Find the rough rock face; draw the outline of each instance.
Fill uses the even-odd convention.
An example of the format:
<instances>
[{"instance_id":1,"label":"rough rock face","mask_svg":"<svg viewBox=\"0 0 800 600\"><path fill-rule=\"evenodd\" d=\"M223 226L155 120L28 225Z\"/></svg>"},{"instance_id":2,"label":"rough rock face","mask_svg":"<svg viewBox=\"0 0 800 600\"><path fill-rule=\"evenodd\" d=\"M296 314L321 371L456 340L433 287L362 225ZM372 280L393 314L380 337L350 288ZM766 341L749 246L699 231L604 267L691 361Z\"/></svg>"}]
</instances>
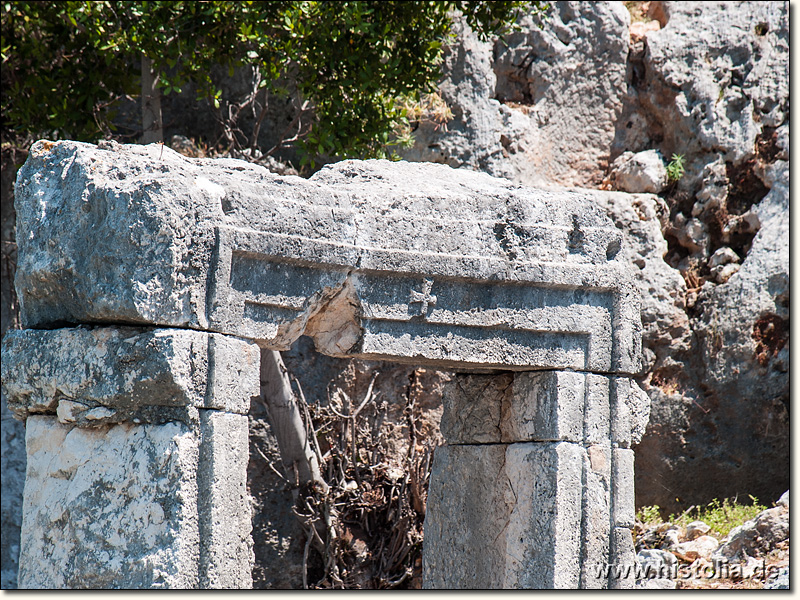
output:
<instances>
[{"instance_id":1,"label":"rough rock face","mask_svg":"<svg viewBox=\"0 0 800 600\"><path fill-rule=\"evenodd\" d=\"M747 562L748 557L757 557L764 556L779 543L788 540L790 531L789 512L789 490L781 496L775 507L764 510L754 518L732 529L715 553L715 557L726 559L732 562Z\"/></svg>"},{"instance_id":2,"label":"rough rock face","mask_svg":"<svg viewBox=\"0 0 800 600\"><path fill-rule=\"evenodd\" d=\"M647 35L645 56L646 90L641 97L642 102L662 125L664 148L696 155L720 151L726 160L738 165L752 156L757 137L765 128L778 128L788 119L788 3L782 2L662 2L667 21L665 28Z\"/></svg>"},{"instance_id":3,"label":"rough rock face","mask_svg":"<svg viewBox=\"0 0 800 600\"><path fill-rule=\"evenodd\" d=\"M662 28L647 34L632 92L637 97L639 118L648 122L649 138L625 149L636 151L655 145L667 156L683 154L687 174L664 194L670 212L662 227L669 246L666 262L680 271L686 281L685 308L691 329L690 346L662 345L645 385L653 400L651 425L637 453L637 501L676 511L681 505L747 492L760 498L776 496L788 483L788 151L788 6L784 3L716 3L660 2Z\"/></svg>"},{"instance_id":4,"label":"rough rock face","mask_svg":"<svg viewBox=\"0 0 800 600\"><path fill-rule=\"evenodd\" d=\"M415 147L403 155L410 160L434 161L481 170L528 184L586 185L600 183L609 161L609 152L626 87L625 78L630 17L622 4L615 2L556 2L545 25L538 17L527 15L521 20L522 31L507 36L506 42L482 43L465 25L459 30L461 40L449 52L443 69L446 76L441 86L442 96L452 108L454 119L445 129L421 123Z\"/></svg>"}]
</instances>

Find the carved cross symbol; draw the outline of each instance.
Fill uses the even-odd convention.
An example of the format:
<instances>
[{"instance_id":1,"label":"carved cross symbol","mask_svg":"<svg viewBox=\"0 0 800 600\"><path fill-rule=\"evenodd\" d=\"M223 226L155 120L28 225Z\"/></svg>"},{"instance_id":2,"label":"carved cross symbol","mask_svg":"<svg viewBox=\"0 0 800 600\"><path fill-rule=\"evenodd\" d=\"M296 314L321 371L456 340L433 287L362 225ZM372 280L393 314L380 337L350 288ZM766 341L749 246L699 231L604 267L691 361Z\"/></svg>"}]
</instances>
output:
<instances>
[{"instance_id":1,"label":"carved cross symbol","mask_svg":"<svg viewBox=\"0 0 800 600\"><path fill-rule=\"evenodd\" d=\"M423 280L422 292L418 292L414 290L411 290L409 304L419 303L421 304L420 313L423 317L426 315L428 307L436 305L437 299L436 295L430 294L433 284L433 280Z\"/></svg>"}]
</instances>

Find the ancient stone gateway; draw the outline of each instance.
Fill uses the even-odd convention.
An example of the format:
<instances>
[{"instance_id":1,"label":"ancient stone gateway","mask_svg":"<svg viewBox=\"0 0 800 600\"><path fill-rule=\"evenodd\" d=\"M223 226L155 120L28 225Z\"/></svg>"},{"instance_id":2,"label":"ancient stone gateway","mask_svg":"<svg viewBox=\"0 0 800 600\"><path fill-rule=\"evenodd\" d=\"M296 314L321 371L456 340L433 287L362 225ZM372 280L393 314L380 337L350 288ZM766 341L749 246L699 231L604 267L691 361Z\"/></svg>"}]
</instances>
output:
<instances>
[{"instance_id":1,"label":"ancient stone gateway","mask_svg":"<svg viewBox=\"0 0 800 600\"><path fill-rule=\"evenodd\" d=\"M622 237L605 216L578 193L537 191L476 173L430 164L346 161L323 169L309 180L277 176L240 160L189 160L164 147L40 142L34 145L17 181L19 263L16 282L25 330L10 331L3 343L2 381L13 412L27 421L27 465L19 587L250 587L253 557L246 483L248 406L259 390L259 352L286 349L302 334L312 336L319 351L336 356L394 360L458 371L446 392L442 431L448 443L435 453L425 527L424 582L430 588L595 588L632 586L632 578L609 572L606 565L633 565L633 441L642 434L650 404L631 378L640 368L639 302L626 265L618 260Z\"/></svg>"}]
</instances>

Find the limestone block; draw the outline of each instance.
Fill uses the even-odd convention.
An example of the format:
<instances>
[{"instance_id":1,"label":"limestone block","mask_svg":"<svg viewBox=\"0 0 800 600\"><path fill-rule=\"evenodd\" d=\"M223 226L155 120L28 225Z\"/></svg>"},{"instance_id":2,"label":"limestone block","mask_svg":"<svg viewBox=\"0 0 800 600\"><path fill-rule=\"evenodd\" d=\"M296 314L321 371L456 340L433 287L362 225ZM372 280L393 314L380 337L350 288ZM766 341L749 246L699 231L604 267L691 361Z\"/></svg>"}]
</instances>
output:
<instances>
[{"instance_id":1,"label":"limestone block","mask_svg":"<svg viewBox=\"0 0 800 600\"><path fill-rule=\"evenodd\" d=\"M575 444L559 442L488 445L441 446L436 450L428 499L423 560L424 587L436 589L474 589L519 588L528 589L577 588L579 583L581 542L581 497L584 450Z\"/></svg>"},{"instance_id":2,"label":"limestone block","mask_svg":"<svg viewBox=\"0 0 800 600\"><path fill-rule=\"evenodd\" d=\"M635 586L635 567L636 557L632 534L630 528L618 527L612 528L611 542L611 564L616 566L616 569L612 569L609 584L609 588L614 589L633 589Z\"/></svg>"},{"instance_id":3,"label":"limestone block","mask_svg":"<svg viewBox=\"0 0 800 600\"><path fill-rule=\"evenodd\" d=\"M76 428L61 424L52 416L31 415L27 421L27 470L24 496L19 581L19 588L198 588L199 533L197 504L198 437L184 424L175 422L162 425L119 425L101 429Z\"/></svg>"},{"instance_id":4,"label":"limestone block","mask_svg":"<svg viewBox=\"0 0 800 600\"><path fill-rule=\"evenodd\" d=\"M503 424L507 431L506 436L509 441L525 441L532 440L581 442L583 437L583 417L585 398L585 374L559 371L545 371L515 374L513 393Z\"/></svg>"},{"instance_id":5,"label":"limestone block","mask_svg":"<svg viewBox=\"0 0 800 600\"><path fill-rule=\"evenodd\" d=\"M56 413L62 422L94 427L111 422L162 422L175 419L190 420L193 413L186 409L213 408L244 414L249 410L250 398L260 393L260 351L255 343L227 336L183 329L147 329L128 327L79 327L50 330L10 330L3 339L2 384L11 409L19 419L37 413Z\"/></svg>"},{"instance_id":6,"label":"limestone block","mask_svg":"<svg viewBox=\"0 0 800 600\"><path fill-rule=\"evenodd\" d=\"M611 471L612 459L610 446L597 444L588 447L584 460L584 475L582 509L582 543L580 567L580 589L606 589L608 585L608 576L604 573L610 557L611 503Z\"/></svg>"},{"instance_id":7,"label":"limestone block","mask_svg":"<svg viewBox=\"0 0 800 600\"><path fill-rule=\"evenodd\" d=\"M207 589L239 589L252 587L252 568L254 561L250 501L247 489L247 469L249 457L248 421L247 416L203 409L200 420L202 443L200 449L200 463L198 473L198 484L201 491L199 503L200 523L200 587Z\"/></svg>"},{"instance_id":8,"label":"limestone block","mask_svg":"<svg viewBox=\"0 0 800 600\"><path fill-rule=\"evenodd\" d=\"M635 520L634 475L634 450L619 448L612 448L612 495L611 499L612 507L612 522L618 527L633 527Z\"/></svg>"},{"instance_id":9,"label":"limestone block","mask_svg":"<svg viewBox=\"0 0 800 600\"><path fill-rule=\"evenodd\" d=\"M639 443L649 422L651 402L649 397L634 380L624 377L610 377L611 437L612 442L626 448Z\"/></svg>"},{"instance_id":10,"label":"limestone block","mask_svg":"<svg viewBox=\"0 0 800 600\"><path fill-rule=\"evenodd\" d=\"M627 400L631 393L631 381L627 378L610 378L610 385L611 433L611 441L624 447L629 447L631 443L631 431L632 427L631 412Z\"/></svg>"},{"instance_id":11,"label":"limestone block","mask_svg":"<svg viewBox=\"0 0 800 600\"><path fill-rule=\"evenodd\" d=\"M319 350L330 355L408 361L420 364L555 368L630 373L639 371L641 328L638 297L626 264L620 259L621 234L586 193L533 190L482 174L437 165L382 161L346 161L324 168L309 180L273 175L263 168L233 160L188 159L160 146L123 146L41 141L34 145L17 178L19 264L16 281L24 326L37 327L60 322L118 322L203 329L255 339L264 347L286 349L303 333L313 338Z\"/></svg>"},{"instance_id":12,"label":"limestone block","mask_svg":"<svg viewBox=\"0 0 800 600\"><path fill-rule=\"evenodd\" d=\"M442 434L450 444L462 444L537 441L570 441L580 443L583 439L585 391L584 387L585 375L581 373L554 371L542 371L495 375L456 375L443 388L444 410L440 427ZM608 406L608 397L596 399Z\"/></svg>"},{"instance_id":13,"label":"limestone block","mask_svg":"<svg viewBox=\"0 0 800 600\"><path fill-rule=\"evenodd\" d=\"M500 375L485 375L457 374L444 384L442 390L443 411L440 423L440 431L448 444L491 444L505 442L503 427L506 421L503 419L504 409L512 400L515 375L510 373L504 373Z\"/></svg>"},{"instance_id":14,"label":"limestone block","mask_svg":"<svg viewBox=\"0 0 800 600\"><path fill-rule=\"evenodd\" d=\"M610 425L611 421L609 378L601 375L587 374L585 383L586 397L584 413L584 429L583 436L586 444L605 444L611 439Z\"/></svg>"},{"instance_id":15,"label":"limestone block","mask_svg":"<svg viewBox=\"0 0 800 600\"><path fill-rule=\"evenodd\" d=\"M27 468L24 498L19 584L20 588L252 588L252 550L249 499L246 492L247 416L201 410L200 428L179 422L85 428L64 425L51 416L31 415L27 420Z\"/></svg>"}]
</instances>

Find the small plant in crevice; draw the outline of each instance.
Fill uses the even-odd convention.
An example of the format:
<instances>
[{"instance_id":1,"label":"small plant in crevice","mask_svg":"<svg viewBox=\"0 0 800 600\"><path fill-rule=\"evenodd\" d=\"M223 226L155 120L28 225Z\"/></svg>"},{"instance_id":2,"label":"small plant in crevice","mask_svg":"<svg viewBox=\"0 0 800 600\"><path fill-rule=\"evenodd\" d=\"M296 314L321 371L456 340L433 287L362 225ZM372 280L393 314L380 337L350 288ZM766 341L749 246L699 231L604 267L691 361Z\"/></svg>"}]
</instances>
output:
<instances>
[{"instance_id":1,"label":"small plant in crevice","mask_svg":"<svg viewBox=\"0 0 800 600\"><path fill-rule=\"evenodd\" d=\"M682 178L685 172L684 161L684 155L673 153L671 159L666 168L669 182L676 182Z\"/></svg>"}]
</instances>

